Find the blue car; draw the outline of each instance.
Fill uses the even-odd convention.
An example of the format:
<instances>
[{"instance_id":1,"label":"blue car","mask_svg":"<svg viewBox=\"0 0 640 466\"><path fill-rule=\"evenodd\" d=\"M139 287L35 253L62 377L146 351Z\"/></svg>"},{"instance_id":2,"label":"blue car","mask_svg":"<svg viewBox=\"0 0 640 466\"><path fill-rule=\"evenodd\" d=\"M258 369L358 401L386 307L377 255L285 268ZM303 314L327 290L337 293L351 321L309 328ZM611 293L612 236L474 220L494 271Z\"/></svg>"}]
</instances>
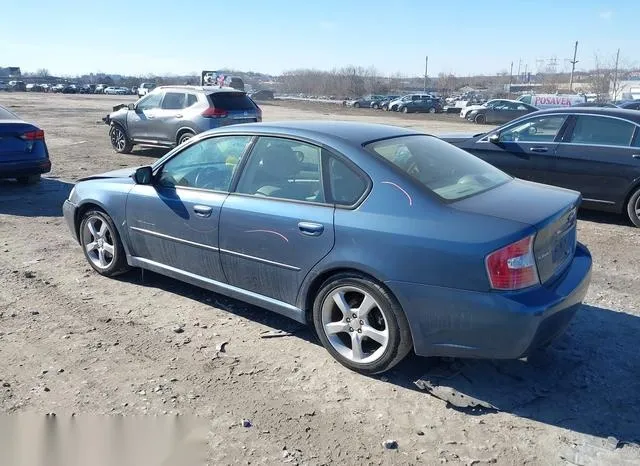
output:
<instances>
[{"instance_id":1,"label":"blue car","mask_svg":"<svg viewBox=\"0 0 640 466\"><path fill-rule=\"evenodd\" d=\"M50 172L51 164L43 130L32 124L24 121L4 107L0 106L0 178L16 178L20 184L34 184L40 181L41 174Z\"/></svg>"},{"instance_id":2,"label":"blue car","mask_svg":"<svg viewBox=\"0 0 640 466\"><path fill-rule=\"evenodd\" d=\"M549 343L564 331L587 293L592 261L589 251L576 240L576 211L582 198L574 191L515 179L479 159L439 139L404 128L349 122L289 122L230 126L197 135L150 166L115 171L81 180L62 207L69 227L91 266L100 274L110 277L137 266L242 300L314 326L320 340L333 357L350 369L368 374L384 372L398 363L412 348L418 355L489 358L519 358Z\"/></svg>"}]
</instances>

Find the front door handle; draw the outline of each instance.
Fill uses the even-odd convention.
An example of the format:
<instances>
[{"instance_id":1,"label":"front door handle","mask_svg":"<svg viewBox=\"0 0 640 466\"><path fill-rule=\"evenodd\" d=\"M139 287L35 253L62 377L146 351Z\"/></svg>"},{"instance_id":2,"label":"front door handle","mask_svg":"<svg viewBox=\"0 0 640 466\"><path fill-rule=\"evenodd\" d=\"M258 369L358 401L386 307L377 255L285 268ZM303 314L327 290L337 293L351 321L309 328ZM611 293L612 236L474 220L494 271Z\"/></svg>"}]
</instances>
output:
<instances>
[{"instance_id":1,"label":"front door handle","mask_svg":"<svg viewBox=\"0 0 640 466\"><path fill-rule=\"evenodd\" d=\"M549 148L540 146L530 147L530 152L541 153L549 152L548 151L548 149Z\"/></svg>"},{"instance_id":2,"label":"front door handle","mask_svg":"<svg viewBox=\"0 0 640 466\"><path fill-rule=\"evenodd\" d=\"M193 205L193 210L197 216L204 217L210 217L212 213L212 207L200 205Z\"/></svg>"},{"instance_id":3,"label":"front door handle","mask_svg":"<svg viewBox=\"0 0 640 466\"><path fill-rule=\"evenodd\" d=\"M321 224L309 222L299 222L298 225L299 228L302 233L309 236L318 236L322 234L324 230L324 226Z\"/></svg>"},{"instance_id":4,"label":"front door handle","mask_svg":"<svg viewBox=\"0 0 640 466\"><path fill-rule=\"evenodd\" d=\"M175 118L181 118L184 116L181 114L177 114L176 113Z\"/></svg>"},{"instance_id":5,"label":"front door handle","mask_svg":"<svg viewBox=\"0 0 640 466\"><path fill-rule=\"evenodd\" d=\"M636 159L640 159L640 154L634 154L633 153L632 158Z\"/></svg>"}]
</instances>

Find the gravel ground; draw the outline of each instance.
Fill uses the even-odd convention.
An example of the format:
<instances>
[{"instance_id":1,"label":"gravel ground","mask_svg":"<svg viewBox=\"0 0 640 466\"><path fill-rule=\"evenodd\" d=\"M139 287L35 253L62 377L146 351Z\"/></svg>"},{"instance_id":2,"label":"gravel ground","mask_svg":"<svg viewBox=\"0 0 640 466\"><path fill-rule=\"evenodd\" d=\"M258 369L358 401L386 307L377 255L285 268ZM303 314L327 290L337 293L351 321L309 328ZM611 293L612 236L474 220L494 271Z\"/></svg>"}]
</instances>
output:
<instances>
[{"instance_id":1,"label":"gravel ground","mask_svg":"<svg viewBox=\"0 0 640 466\"><path fill-rule=\"evenodd\" d=\"M130 101L130 97L0 94L0 103L45 129L54 169L39 186L23 188L11 181L0 181L0 408L2 413L56 413L61 421L74 412L81 416L120 414L132 420L134 414L181 415L205 424L191 434L204 445L209 464L561 464L639 464L640 452L640 358L637 347L640 331L640 232L618 216L582 212L579 222L579 237L595 256L592 284L584 306L568 330L540 360L485 363L491 372L474 371L470 383L485 388L489 402L501 410L457 409L417 388L414 382L443 362L412 356L384 377L366 377L350 372L332 360L308 329L267 311L147 272L133 271L115 280L101 277L89 268L61 218L61 205L76 179L93 173L149 163L165 151L142 149L131 155L116 155L109 146L106 127L100 120L115 103ZM429 132L475 131L479 128L450 115L398 115L377 111L293 102L264 104L264 120L303 119L350 119L410 126ZM48 439L32 437L27 450L46 449ZM287 333L275 338L263 338L276 329ZM385 440L397 441L397 448L384 448ZM514 393L527 395L512 403Z\"/></svg>"}]
</instances>

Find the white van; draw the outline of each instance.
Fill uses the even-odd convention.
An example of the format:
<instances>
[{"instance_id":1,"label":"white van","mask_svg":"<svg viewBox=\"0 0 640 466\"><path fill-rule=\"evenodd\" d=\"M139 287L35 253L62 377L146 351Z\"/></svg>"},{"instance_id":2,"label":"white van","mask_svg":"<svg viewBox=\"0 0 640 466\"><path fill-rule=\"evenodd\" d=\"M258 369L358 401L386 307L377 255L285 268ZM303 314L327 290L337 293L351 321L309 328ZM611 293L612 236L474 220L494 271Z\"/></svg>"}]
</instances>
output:
<instances>
[{"instance_id":1,"label":"white van","mask_svg":"<svg viewBox=\"0 0 640 466\"><path fill-rule=\"evenodd\" d=\"M535 94L531 95L524 95L517 99L517 100L535 107L539 109L544 109L565 107L569 107L581 103L586 103L587 99L585 95L573 94Z\"/></svg>"}]
</instances>

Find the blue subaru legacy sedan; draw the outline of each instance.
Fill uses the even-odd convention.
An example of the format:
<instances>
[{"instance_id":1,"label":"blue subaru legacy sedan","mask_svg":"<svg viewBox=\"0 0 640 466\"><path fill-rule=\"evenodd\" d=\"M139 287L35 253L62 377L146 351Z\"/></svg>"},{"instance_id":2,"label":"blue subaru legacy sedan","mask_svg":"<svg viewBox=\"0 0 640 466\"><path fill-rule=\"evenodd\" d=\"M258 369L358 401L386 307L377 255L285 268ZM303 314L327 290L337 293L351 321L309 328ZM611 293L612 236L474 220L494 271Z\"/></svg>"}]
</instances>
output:
<instances>
[{"instance_id":1,"label":"blue subaru legacy sedan","mask_svg":"<svg viewBox=\"0 0 640 466\"><path fill-rule=\"evenodd\" d=\"M16 178L20 184L33 184L39 182L42 174L51 171L51 164L43 130L32 124L24 121L6 108L0 106L0 178Z\"/></svg>"},{"instance_id":2,"label":"blue subaru legacy sedan","mask_svg":"<svg viewBox=\"0 0 640 466\"><path fill-rule=\"evenodd\" d=\"M245 301L312 325L325 348L346 367L367 374L384 372L399 362L412 348L418 355L489 358L520 358L563 333L587 292L592 262L589 251L576 240L576 212L581 200L578 192L515 179L470 154L439 139L404 128L349 122L287 122L238 125L205 132L176 148L151 166L114 171L80 180L63 206L66 221L92 268L108 277L138 266Z\"/></svg>"}]
</instances>

